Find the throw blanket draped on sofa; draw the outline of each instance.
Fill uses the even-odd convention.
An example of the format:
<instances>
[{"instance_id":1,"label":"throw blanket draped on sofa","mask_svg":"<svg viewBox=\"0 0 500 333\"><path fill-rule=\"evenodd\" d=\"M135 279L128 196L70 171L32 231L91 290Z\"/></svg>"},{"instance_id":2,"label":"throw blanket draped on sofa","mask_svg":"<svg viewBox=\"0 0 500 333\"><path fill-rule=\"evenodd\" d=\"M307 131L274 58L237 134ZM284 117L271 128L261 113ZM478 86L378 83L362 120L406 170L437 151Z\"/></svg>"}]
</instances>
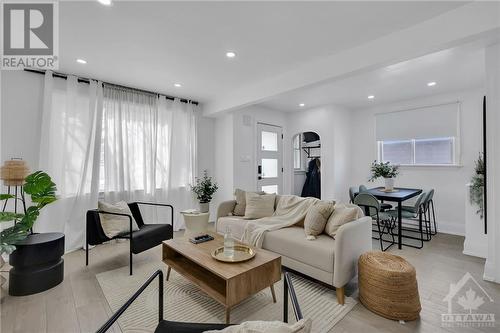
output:
<instances>
[{"instance_id":1,"label":"throw blanket draped on sofa","mask_svg":"<svg viewBox=\"0 0 500 333\"><path fill-rule=\"evenodd\" d=\"M303 198L292 195L284 195L278 200L273 216L263 218L250 221L246 225L243 233L242 240L246 244L260 248L262 246L264 233L267 231L272 231L291 226L300 222L304 219L309 208L320 200L315 198Z\"/></svg>"}]
</instances>

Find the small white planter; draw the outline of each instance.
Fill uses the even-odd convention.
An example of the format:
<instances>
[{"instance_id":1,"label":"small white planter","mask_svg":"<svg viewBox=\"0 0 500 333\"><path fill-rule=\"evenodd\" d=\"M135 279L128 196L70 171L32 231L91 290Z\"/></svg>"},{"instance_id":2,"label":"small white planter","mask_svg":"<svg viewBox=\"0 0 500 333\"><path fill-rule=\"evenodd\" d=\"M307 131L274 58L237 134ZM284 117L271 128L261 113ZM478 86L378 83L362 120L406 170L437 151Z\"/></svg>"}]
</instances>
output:
<instances>
[{"instance_id":1,"label":"small white planter","mask_svg":"<svg viewBox=\"0 0 500 333\"><path fill-rule=\"evenodd\" d=\"M385 182L385 190L388 191L393 191L394 189L394 178L384 178Z\"/></svg>"},{"instance_id":2,"label":"small white planter","mask_svg":"<svg viewBox=\"0 0 500 333\"><path fill-rule=\"evenodd\" d=\"M208 201L207 203L201 203L200 201L199 205L199 209L201 213L205 213L209 212L209 205Z\"/></svg>"}]
</instances>

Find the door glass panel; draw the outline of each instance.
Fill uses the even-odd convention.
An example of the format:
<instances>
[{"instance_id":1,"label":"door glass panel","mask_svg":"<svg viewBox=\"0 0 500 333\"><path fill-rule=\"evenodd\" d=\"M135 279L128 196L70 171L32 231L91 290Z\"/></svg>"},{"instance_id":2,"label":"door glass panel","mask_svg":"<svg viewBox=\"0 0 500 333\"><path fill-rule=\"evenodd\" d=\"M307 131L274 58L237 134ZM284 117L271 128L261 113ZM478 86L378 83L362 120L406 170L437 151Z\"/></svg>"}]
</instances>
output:
<instances>
[{"instance_id":1,"label":"door glass panel","mask_svg":"<svg viewBox=\"0 0 500 333\"><path fill-rule=\"evenodd\" d=\"M278 160L276 159L262 159L262 178L276 178L278 175Z\"/></svg>"},{"instance_id":2,"label":"door glass panel","mask_svg":"<svg viewBox=\"0 0 500 333\"><path fill-rule=\"evenodd\" d=\"M278 185L266 185L261 187L261 190L266 193L273 194L273 193L278 194Z\"/></svg>"},{"instance_id":3,"label":"door glass panel","mask_svg":"<svg viewBox=\"0 0 500 333\"><path fill-rule=\"evenodd\" d=\"M265 151L277 151L278 149L278 136L276 132L272 132L262 131L261 134L262 146L262 150Z\"/></svg>"}]
</instances>

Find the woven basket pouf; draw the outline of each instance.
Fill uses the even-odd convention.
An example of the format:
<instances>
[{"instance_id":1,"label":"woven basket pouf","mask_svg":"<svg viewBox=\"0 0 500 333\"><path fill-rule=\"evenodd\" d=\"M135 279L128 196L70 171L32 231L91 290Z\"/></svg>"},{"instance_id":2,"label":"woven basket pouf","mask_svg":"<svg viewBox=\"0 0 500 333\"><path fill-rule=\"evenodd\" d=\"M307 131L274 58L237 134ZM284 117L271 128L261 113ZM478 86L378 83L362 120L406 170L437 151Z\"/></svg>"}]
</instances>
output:
<instances>
[{"instance_id":1,"label":"woven basket pouf","mask_svg":"<svg viewBox=\"0 0 500 333\"><path fill-rule=\"evenodd\" d=\"M418 318L421 308L419 297L415 268L403 258L392 254L378 251L372 251L361 255L358 261L359 297L360 301L366 308L375 313L388 319L410 321Z\"/></svg>"}]
</instances>

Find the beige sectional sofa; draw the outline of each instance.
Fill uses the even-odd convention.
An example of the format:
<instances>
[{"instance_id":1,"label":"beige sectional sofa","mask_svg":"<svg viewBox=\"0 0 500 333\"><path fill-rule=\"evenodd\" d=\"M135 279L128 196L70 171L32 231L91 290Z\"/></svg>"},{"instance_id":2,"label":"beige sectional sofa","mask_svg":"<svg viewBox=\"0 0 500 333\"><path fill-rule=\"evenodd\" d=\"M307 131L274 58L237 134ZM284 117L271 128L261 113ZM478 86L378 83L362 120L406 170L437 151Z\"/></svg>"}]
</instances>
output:
<instances>
[{"instance_id":1,"label":"beige sectional sofa","mask_svg":"<svg viewBox=\"0 0 500 333\"><path fill-rule=\"evenodd\" d=\"M304 274L327 284L334 286L337 290L337 296L339 303L344 304L344 287L357 274L357 260L361 254L372 249L371 232L371 217L362 217L352 222L342 225L337 232L335 239L325 234L319 235L316 240L307 240L303 226L293 226L265 233L262 248L282 255L282 265L286 267ZM241 238L246 224L249 220L239 216L232 216L236 203L235 199L221 203L218 208L215 230L222 235L229 226L234 238ZM281 197L278 195L276 201Z\"/></svg>"}]
</instances>

